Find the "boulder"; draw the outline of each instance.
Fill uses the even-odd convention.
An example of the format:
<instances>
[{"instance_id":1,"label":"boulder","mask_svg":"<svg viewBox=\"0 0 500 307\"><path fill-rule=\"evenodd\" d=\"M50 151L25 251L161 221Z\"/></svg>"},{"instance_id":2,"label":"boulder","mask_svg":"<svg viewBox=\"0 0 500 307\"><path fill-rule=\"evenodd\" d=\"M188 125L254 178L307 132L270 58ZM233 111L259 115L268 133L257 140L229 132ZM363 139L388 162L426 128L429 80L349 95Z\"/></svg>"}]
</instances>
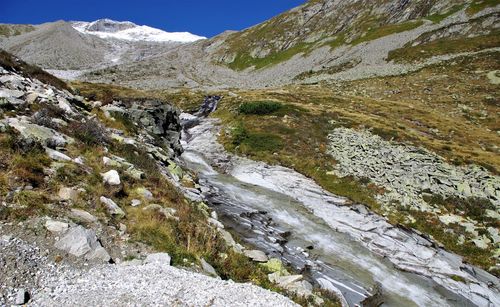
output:
<instances>
[{"instance_id":1,"label":"boulder","mask_svg":"<svg viewBox=\"0 0 500 307\"><path fill-rule=\"evenodd\" d=\"M106 208L111 215L124 216L125 216L125 212L111 199L101 196L100 199L101 203L103 203L106 207Z\"/></svg>"},{"instance_id":2,"label":"boulder","mask_svg":"<svg viewBox=\"0 0 500 307\"><path fill-rule=\"evenodd\" d=\"M204 272L211 276L218 277L218 275L215 269L207 262L202 258L200 259L200 263Z\"/></svg>"},{"instance_id":3,"label":"boulder","mask_svg":"<svg viewBox=\"0 0 500 307\"><path fill-rule=\"evenodd\" d=\"M235 252L239 253L243 253L244 248L239 244L237 243L229 232L221 228L218 228L218 230L221 235L227 246L232 247Z\"/></svg>"},{"instance_id":4,"label":"boulder","mask_svg":"<svg viewBox=\"0 0 500 307\"><path fill-rule=\"evenodd\" d=\"M74 201L78 200L79 194L81 192L73 188L64 187L60 188L58 193L58 197L62 200L68 201L69 200Z\"/></svg>"},{"instance_id":5,"label":"boulder","mask_svg":"<svg viewBox=\"0 0 500 307\"><path fill-rule=\"evenodd\" d=\"M45 150L48 156L52 159L56 161L72 161L72 159L68 156L67 155L55 150L46 147Z\"/></svg>"},{"instance_id":6,"label":"boulder","mask_svg":"<svg viewBox=\"0 0 500 307\"><path fill-rule=\"evenodd\" d=\"M27 291L23 288L22 288L17 291L17 292L15 300L14 305L23 305L28 303L31 297L30 296L29 292Z\"/></svg>"},{"instance_id":7,"label":"boulder","mask_svg":"<svg viewBox=\"0 0 500 307\"><path fill-rule=\"evenodd\" d=\"M278 272L279 274L283 276L285 275L289 275L289 273L285 268L281 260L277 258L273 258L268 261L264 263L259 264L264 267L269 271L274 273Z\"/></svg>"},{"instance_id":8,"label":"boulder","mask_svg":"<svg viewBox=\"0 0 500 307\"><path fill-rule=\"evenodd\" d=\"M140 206L142 203L140 200L136 199L132 199L131 202L131 206L134 207Z\"/></svg>"},{"instance_id":9,"label":"boulder","mask_svg":"<svg viewBox=\"0 0 500 307\"><path fill-rule=\"evenodd\" d=\"M58 234L63 233L69 229L69 224L64 222L61 222L49 219L45 223L45 228L51 232L55 234Z\"/></svg>"},{"instance_id":10,"label":"boulder","mask_svg":"<svg viewBox=\"0 0 500 307\"><path fill-rule=\"evenodd\" d=\"M180 142L180 137L181 127L179 117L179 110L175 107L156 100L150 100L139 103L134 103L128 111L128 115L133 122L136 123L149 132L159 137L158 140L163 140L157 145L165 148L169 148L178 154L182 153L182 148Z\"/></svg>"},{"instance_id":11,"label":"boulder","mask_svg":"<svg viewBox=\"0 0 500 307\"><path fill-rule=\"evenodd\" d=\"M67 100L63 97L58 97L57 99L58 103L58 107L62 110L67 114L72 115L76 114L75 113L73 109Z\"/></svg>"},{"instance_id":12,"label":"boulder","mask_svg":"<svg viewBox=\"0 0 500 307\"><path fill-rule=\"evenodd\" d=\"M66 233L60 240L56 242L54 246L58 249L62 250L74 256L79 257L86 256L85 259L96 259L108 262L111 258L107 252L106 252L97 238L94 231L81 226L77 226L69 229Z\"/></svg>"},{"instance_id":13,"label":"boulder","mask_svg":"<svg viewBox=\"0 0 500 307\"><path fill-rule=\"evenodd\" d=\"M267 256L264 252L257 250L245 250L244 252L245 256L246 256L254 261L259 262L266 262L268 261L268 257Z\"/></svg>"},{"instance_id":14,"label":"boulder","mask_svg":"<svg viewBox=\"0 0 500 307\"><path fill-rule=\"evenodd\" d=\"M172 161L169 161L169 164L167 168L171 176L177 181L178 181L183 178L183 172L182 168Z\"/></svg>"},{"instance_id":15,"label":"boulder","mask_svg":"<svg viewBox=\"0 0 500 307\"><path fill-rule=\"evenodd\" d=\"M97 218L91 214L83 210L77 209L71 209L69 213L69 216L72 218L82 222L92 223L97 221Z\"/></svg>"},{"instance_id":16,"label":"boulder","mask_svg":"<svg viewBox=\"0 0 500 307\"><path fill-rule=\"evenodd\" d=\"M140 180L145 178L145 173L133 167L131 167L125 171L129 176L137 180Z\"/></svg>"},{"instance_id":17,"label":"boulder","mask_svg":"<svg viewBox=\"0 0 500 307\"><path fill-rule=\"evenodd\" d=\"M111 170L107 172L100 175L103 177L103 182L110 185L119 185L121 184L120 177L117 171L115 170Z\"/></svg>"},{"instance_id":18,"label":"boulder","mask_svg":"<svg viewBox=\"0 0 500 307\"><path fill-rule=\"evenodd\" d=\"M211 217L210 216L207 220L209 224L214 226L219 229L223 229L224 227L224 225L219 221Z\"/></svg>"},{"instance_id":19,"label":"boulder","mask_svg":"<svg viewBox=\"0 0 500 307\"><path fill-rule=\"evenodd\" d=\"M73 139L67 136L63 135L56 131L52 129L34 124L30 123L24 119L14 118L6 118L6 124L20 132L20 133L24 138L40 142L44 145L52 148L59 147L63 147L67 144L73 143L75 141Z\"/></svg>"},{"instance_id":20,"label":"boulder","mask_svg":"<svg viewBox=\"0 0 500 307\"><path fill-rule=\"evenodd\" d=\"M171 261L171 257L166 253L154 253L156 254L152 254L148 255L144 261L145 265L146 264L165 265L170 266Z\"/></svg>"}]
</instances>

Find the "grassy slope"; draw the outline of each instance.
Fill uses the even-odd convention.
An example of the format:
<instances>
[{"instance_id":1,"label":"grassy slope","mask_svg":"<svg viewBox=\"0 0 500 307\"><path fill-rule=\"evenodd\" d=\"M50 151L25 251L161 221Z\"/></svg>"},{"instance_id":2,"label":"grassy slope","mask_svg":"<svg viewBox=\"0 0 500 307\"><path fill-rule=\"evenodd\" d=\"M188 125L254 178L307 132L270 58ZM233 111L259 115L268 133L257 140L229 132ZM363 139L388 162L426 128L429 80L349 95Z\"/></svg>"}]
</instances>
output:
<instances>
[{"instance_id":1,"label":"grassy slope","mask_svg":"<svg viewBox=\"0 0 500 307\"><path fill-rule=\"evenodd\" d=\"M421 45L405 47L391 51L388 56L388 61L403 62L413 62L423 60L434 56L466 52L472 52L500 46L500 31L497 30L492 32L491 34L479 36L472 38L448 39L449 38L438 39Z\"/></svg>"}]
</instances>

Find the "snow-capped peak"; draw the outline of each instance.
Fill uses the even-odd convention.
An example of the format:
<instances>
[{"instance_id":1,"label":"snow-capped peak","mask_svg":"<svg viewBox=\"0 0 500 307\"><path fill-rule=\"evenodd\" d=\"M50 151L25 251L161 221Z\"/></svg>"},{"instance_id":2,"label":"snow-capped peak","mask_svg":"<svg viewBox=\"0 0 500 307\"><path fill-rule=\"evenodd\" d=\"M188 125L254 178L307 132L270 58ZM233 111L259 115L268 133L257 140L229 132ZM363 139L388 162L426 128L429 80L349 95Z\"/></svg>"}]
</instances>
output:
<instances>
[{"instance_id":1,"label":"snow-capped peak","mask_svg":"<svg viewBox=\"0 0 500 307\"><path fill-rule=\"evenodd\" d=\"M86 34L95 35L99 37L107 39L107 38L134 41L167 42L175 42L186 43L196 41L202 39L206 39L206 37L195 35L188 32L166 32L162 30L143 25L140 26L128 21L123 22L115 21L108 19L102 19L92 22L73 22L72 24L73 28L82 33Z\"/></svg>"}]
</instances>

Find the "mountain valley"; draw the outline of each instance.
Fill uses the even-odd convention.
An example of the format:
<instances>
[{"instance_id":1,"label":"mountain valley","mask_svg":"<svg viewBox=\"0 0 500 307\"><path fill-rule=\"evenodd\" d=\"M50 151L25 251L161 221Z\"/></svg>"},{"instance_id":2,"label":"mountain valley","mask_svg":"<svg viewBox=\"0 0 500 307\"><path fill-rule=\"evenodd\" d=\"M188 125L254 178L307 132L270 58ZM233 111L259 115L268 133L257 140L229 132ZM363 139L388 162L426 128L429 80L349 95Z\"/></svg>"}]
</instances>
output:
<instances>
[{"instance_id":1,"label":"mountain valley","mask_svg":"<svg viewBox=\"0 0 500 307\"><path fill-rule=\"evenodd\" d=\"M500 132L499 103L500 67L500 3L496 0L376 0L310 0L299 6L243 31L226 31L210 39L186 32L173 33L124 21L59 21L36 25L0 24L0 96L0 275L8 277L0 286L0 304L77 305L296 306L496 306L500 304Z\"/></svg>"}]
</instances>

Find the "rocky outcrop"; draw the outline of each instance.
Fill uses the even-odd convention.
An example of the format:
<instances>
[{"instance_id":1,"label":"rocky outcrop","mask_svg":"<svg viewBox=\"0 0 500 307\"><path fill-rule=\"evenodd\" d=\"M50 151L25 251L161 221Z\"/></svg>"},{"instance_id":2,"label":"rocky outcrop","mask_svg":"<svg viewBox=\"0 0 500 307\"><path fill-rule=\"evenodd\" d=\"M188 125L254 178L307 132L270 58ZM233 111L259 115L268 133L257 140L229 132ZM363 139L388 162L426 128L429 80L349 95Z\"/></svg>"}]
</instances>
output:
<instances>
[{"instance_id":1,"label":"rocky outcrop","mask_svg":"<svg viewBox=\"0 0 500 307\"><path fill-rule=\"evenodd\" d=\"M126 101L122 102L118 101L112 104L104 106L101 109L111 117L117 113L131 120L134 124L143 129L154 137L151 141L168 152L168 158L172 159L183 151L180 142L181 125L179 117L180 111L175 106L156 100L146 100L144 101Z\"/></svg>"},{"instance_id":2,"label":"rocky outcrop","mask_svg":"<svg viewBox=\"0 0 500 307\"><path fill-rule=\"evenodd\" d=\"M87 229L81 226L76 226L68 230L60 240L55 243L55 247L77 257L85 256L86 259L92 260L96 259L101 261L108 262L112 259L98 240L93 230Z\"/></svg>"}]
</instances>

